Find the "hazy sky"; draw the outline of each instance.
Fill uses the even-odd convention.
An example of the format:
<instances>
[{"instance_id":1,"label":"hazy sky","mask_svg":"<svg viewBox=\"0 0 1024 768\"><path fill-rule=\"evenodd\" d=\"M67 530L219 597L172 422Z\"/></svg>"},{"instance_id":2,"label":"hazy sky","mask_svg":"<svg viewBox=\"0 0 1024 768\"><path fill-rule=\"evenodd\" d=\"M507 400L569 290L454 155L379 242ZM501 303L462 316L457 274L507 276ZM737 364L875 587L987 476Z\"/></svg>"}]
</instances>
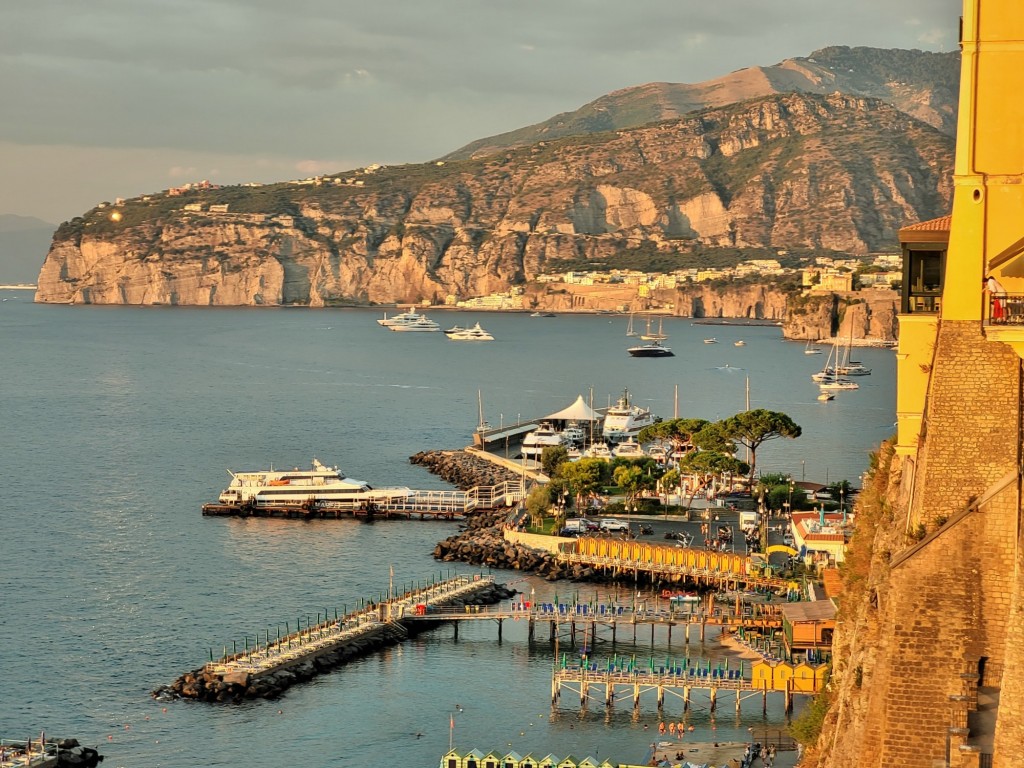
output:
<instances>
[{"instance_id":1,"label":"hazy sky","mask_svg":"<svg viewBox=\"0 0 1024 768\"><path fill-rule=\"evenodd\" d=\"M56 223L80 214L98 202L145 193L204 178L215 182L276 181L362 166L427 161L480 138L535 123L617 89L653 81L700 82L748 66L773 64L832 44L946 51L956 49L960 0L433 0L5 0L0 5L0 212L36 216Z\"/></svg>"}]
</instances>

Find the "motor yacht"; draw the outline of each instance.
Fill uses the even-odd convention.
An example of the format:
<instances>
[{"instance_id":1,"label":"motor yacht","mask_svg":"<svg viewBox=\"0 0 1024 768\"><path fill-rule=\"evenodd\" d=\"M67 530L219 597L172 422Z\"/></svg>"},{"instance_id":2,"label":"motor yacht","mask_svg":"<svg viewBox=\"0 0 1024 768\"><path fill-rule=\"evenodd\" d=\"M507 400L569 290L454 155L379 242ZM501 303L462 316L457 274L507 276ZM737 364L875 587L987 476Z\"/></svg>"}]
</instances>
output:
<instances>
[{"instance_id":1,"label":"motor yacht","mask_svg":"<svg viewBox=\"0 0 1024 768\"><path fill-rule=\"evenodd\" d=\"M386 313L383 318L376 320L379 325L390 328L397 326L405 325L418 320L424 316L414 311L410 310L393 316L389 318Z\"/></svg>"},{"instance_id":2,"label":"motor yacht","mask_svg":"<svg viewBox=\"0 0 1024 768\"><path fill-rule=\"evenodd\" d=\"M401 332L437 332L441 330L439 324L423 315L409 322L396 325L387 326L389 330Z\"/></svg>"},{"instance_id":3,"label":"motor yacht","mask_svg":"<svg viewBox=\"0 0 1024 768\"><path fill-rule=\"evenodd\" d=\"M472 328L460 330L447 334L449 339L455 341L493 341L495 337L481 327L477 322Z\"/></svg>"},{"instance_id":4,"label":"motor yacht","mask_svg":"<svg viewBox=\"0 0 1024 768\"><path fill-rule=\"evenodd\" d=\"M634 439L630 438L613 448L612 453L615 458L628 458L630 459L645 458L646 456L641 446Z\"/></svg>"},{"instance_id":5,"label":"motor yacht","mask_svg":"<svg viewBox=\"0 0 1024 768\"><path fill-rule=\"evenodd\" d=\"M675 356L670 347L663 346L659 341L655 341L649 344L635 346L627 349L629 355L635 357L668 357Z\"/></svg>"},{"instance_id":6,"label":"motor yacht","mask_svg":"<svg viewBox=\"0 0 1024 768\"><path fill-rule=\"evenodd\" d=\"M631 437L636 438L643 428L654 424L661 420L652 414L650 410L631 403L628 389L624 392L615 405L609 408L605 416L602 432L604 440L611 443L619 443Z\"/></svg>"},{"instance_id":7,"label":"motor yacht","mask_svg":"<svg viewBox=\"0 0 1024 768\"><path fill-rule=\"evenodd\" d=\"M555 429L552 423L544 421L534 430L525 436L522 443L522 455L531 459L540 460L545 448L555 447L565 445L561 432Z\"/></svg>"}]
</instances>

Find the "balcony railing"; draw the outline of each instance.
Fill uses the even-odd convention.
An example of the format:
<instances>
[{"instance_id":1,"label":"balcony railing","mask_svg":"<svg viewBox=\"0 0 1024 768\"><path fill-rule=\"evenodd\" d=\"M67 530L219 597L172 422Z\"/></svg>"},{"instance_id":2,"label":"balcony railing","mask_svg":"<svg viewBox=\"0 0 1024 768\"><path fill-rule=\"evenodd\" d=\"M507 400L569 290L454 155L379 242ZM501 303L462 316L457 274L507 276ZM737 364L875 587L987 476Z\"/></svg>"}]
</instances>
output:
<instances>
[{"instance_id":1,"label":"balcony railing","mask_svg":"<svg viewBox=\"0 0 1024 768\"><path fill-rule=\"evenodd\" d=\"M1024 326L1024 294L1010 293L993 293L988 295L988 311L987 324L994 326Z\"/></svg>"}]
</instances>

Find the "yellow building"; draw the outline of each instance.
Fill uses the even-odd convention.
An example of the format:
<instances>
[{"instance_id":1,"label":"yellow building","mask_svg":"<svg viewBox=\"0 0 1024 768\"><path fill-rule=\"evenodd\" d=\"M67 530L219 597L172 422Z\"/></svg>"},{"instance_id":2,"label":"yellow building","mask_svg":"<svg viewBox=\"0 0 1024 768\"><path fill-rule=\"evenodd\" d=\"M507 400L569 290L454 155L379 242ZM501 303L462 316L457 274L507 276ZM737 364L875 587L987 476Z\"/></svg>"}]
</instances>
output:
<instances>
[{"instance_id":1,"label":"yellow building","mask_svg":"<svg viewBox=\"0 0 1024 768\"><path fill-rule=\"evenodd\" d=\"M882 502L890 512L874 531L883 562L871 566L882 587L865 591L860 605L844 603L837 631L851 645L848 658L838 659L835 683L842 691L820 765L839 768L938 764L953 768L1017 768L1024 739L1024 520L1021 507L1024 413L1024 141L1024 15L1020 0L964 0L961 21L961 74L951 217L902 229L904 269L897 364L897 439Z\"/></svg>"}]
</instances>

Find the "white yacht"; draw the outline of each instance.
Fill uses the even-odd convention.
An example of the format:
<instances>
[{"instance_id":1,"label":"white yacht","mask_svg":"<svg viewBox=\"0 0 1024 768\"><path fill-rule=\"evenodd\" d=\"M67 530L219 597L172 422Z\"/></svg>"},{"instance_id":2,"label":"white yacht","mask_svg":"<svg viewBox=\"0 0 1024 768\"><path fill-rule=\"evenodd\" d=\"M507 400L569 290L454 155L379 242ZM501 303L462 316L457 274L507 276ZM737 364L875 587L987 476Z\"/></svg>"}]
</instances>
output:
<instances>
[{"instance_id":1,"label":"white yacht","mask_svg":"<svg viewBox=\"0 0 1024 768\"><path fill-rule=\"evenodd\" d=\"M397 326L405 325L418 320L424 316L414 311L410 310L393 316L389 318L386 313L383 318L376 320L379 325L390 328Z\"/></svg>"},{"instance_id":2,"label":"white yacht","mask_svg":"<svg viewBox=\"0 0 1024 768\"><path fill-rule=\"evenodd\" d=\"M525 436L522 443L522 454L528 458L539 460L545 448L560 446L564 444L561 433L549 422L541 422L537 428Z\"/></svg>"},{"instance_id":3,"label":"white yacht","mask_svg":"<svg viewBox=\"0 0 1024 768\"><path fill-rule=\"evenodd\" d=\"M823 391L838 390L855 390L860 388L858 383L846 379L832 377L819 382L819 389Z\"/></svg>"},{"instance_id":4,"label":"white yacht","mask_svg":"<svg viewBox=\"0 0 1024 768\"><path fill-rule=\"evenodd\" d=\"M455 341L493 341L495 337L481 327L477 322L472 328L464 329L446 333L449 339Z\"/></svg>"},{"instance_id":5,"label":"white yacht","mask_svg":"<svg viewBox=\"0 0 1024 768\"><path fill-rule=\"evenodd\" d=\"M668 458L668 452L664 445L660 443L653 443L647 448L646 455L659 462L665 462Z\"/></svg>"},{"instance_id":6,"label":"white yacht","mask_svg":"<svg viewBox=\"0 0 1024 768\"><path fill-rule=\"evenodd\" d=\"M354 508L370 502L379 503L411 496L413 492L407 488L374 488L365 482L343 476L337 467L324 466L318 459L313 459L311 469L273 470L230 472L232 479L229 485L219 496L219 503L232 506L274 507L279 506L307 507L311 504L318 506Z\"/></svg>"},{"instance_id":7,"label":"white yacht","mask_svg":"<svg viewBox=\"0 0 1024 768\"><path fill-rule=\"evenodd\" d=\"M570 421L563 429L561 433L562 438L565 443L575 445L582 445L586 438L586 433L582 425L575 421Z\"/></svg>"},{"instance_id":8,"label":"white yacht","mask_svg":"<svg viewBox=\"0 0 1024 768\"><path fill-rule=\"evenodd\" d=\"M391 331L408 332L437 332L441 330L438 323L428 318L424 315L420 315L417 319L401 324L387 326Z\"/></svg>"},{"instance_id":9,"label":"white yacht","mask_svg":"<svg viewBox=\"0 0 1024 768\"><path fill-rule=\"evenodd\" d=\"M612 451L613 455L617 458L625 458L632 459L645 458L646 455L640 445L631 437L625 441L618 444Z\"/></svg>"},{"instance_id":10,"label":"white yacht","mask_svg":"<svg viewBox=\"0 0 1024 768\"><path fill-rule=\"evenodd\" d=\"M624 392L615 405L609 408L605 416L602 433L605 441L615 443L621 442L631 437L636 438L640 431L645 427L655 424L659 419L652 414L650 410L634 405L630 402L628 389Z\"/></svg>"},{"instance_id":11,"label":"white yacht","mask_svg":"<svg viewBox=\"0 0 1024 768\"><path fill-rule=\"evenodd\" d=\"M605 442L596 442L592 444L582 453L582 457L589 458L595 458L607 460L611 460L613 457L611 450Z\"/></svg>"}]
</instances>

